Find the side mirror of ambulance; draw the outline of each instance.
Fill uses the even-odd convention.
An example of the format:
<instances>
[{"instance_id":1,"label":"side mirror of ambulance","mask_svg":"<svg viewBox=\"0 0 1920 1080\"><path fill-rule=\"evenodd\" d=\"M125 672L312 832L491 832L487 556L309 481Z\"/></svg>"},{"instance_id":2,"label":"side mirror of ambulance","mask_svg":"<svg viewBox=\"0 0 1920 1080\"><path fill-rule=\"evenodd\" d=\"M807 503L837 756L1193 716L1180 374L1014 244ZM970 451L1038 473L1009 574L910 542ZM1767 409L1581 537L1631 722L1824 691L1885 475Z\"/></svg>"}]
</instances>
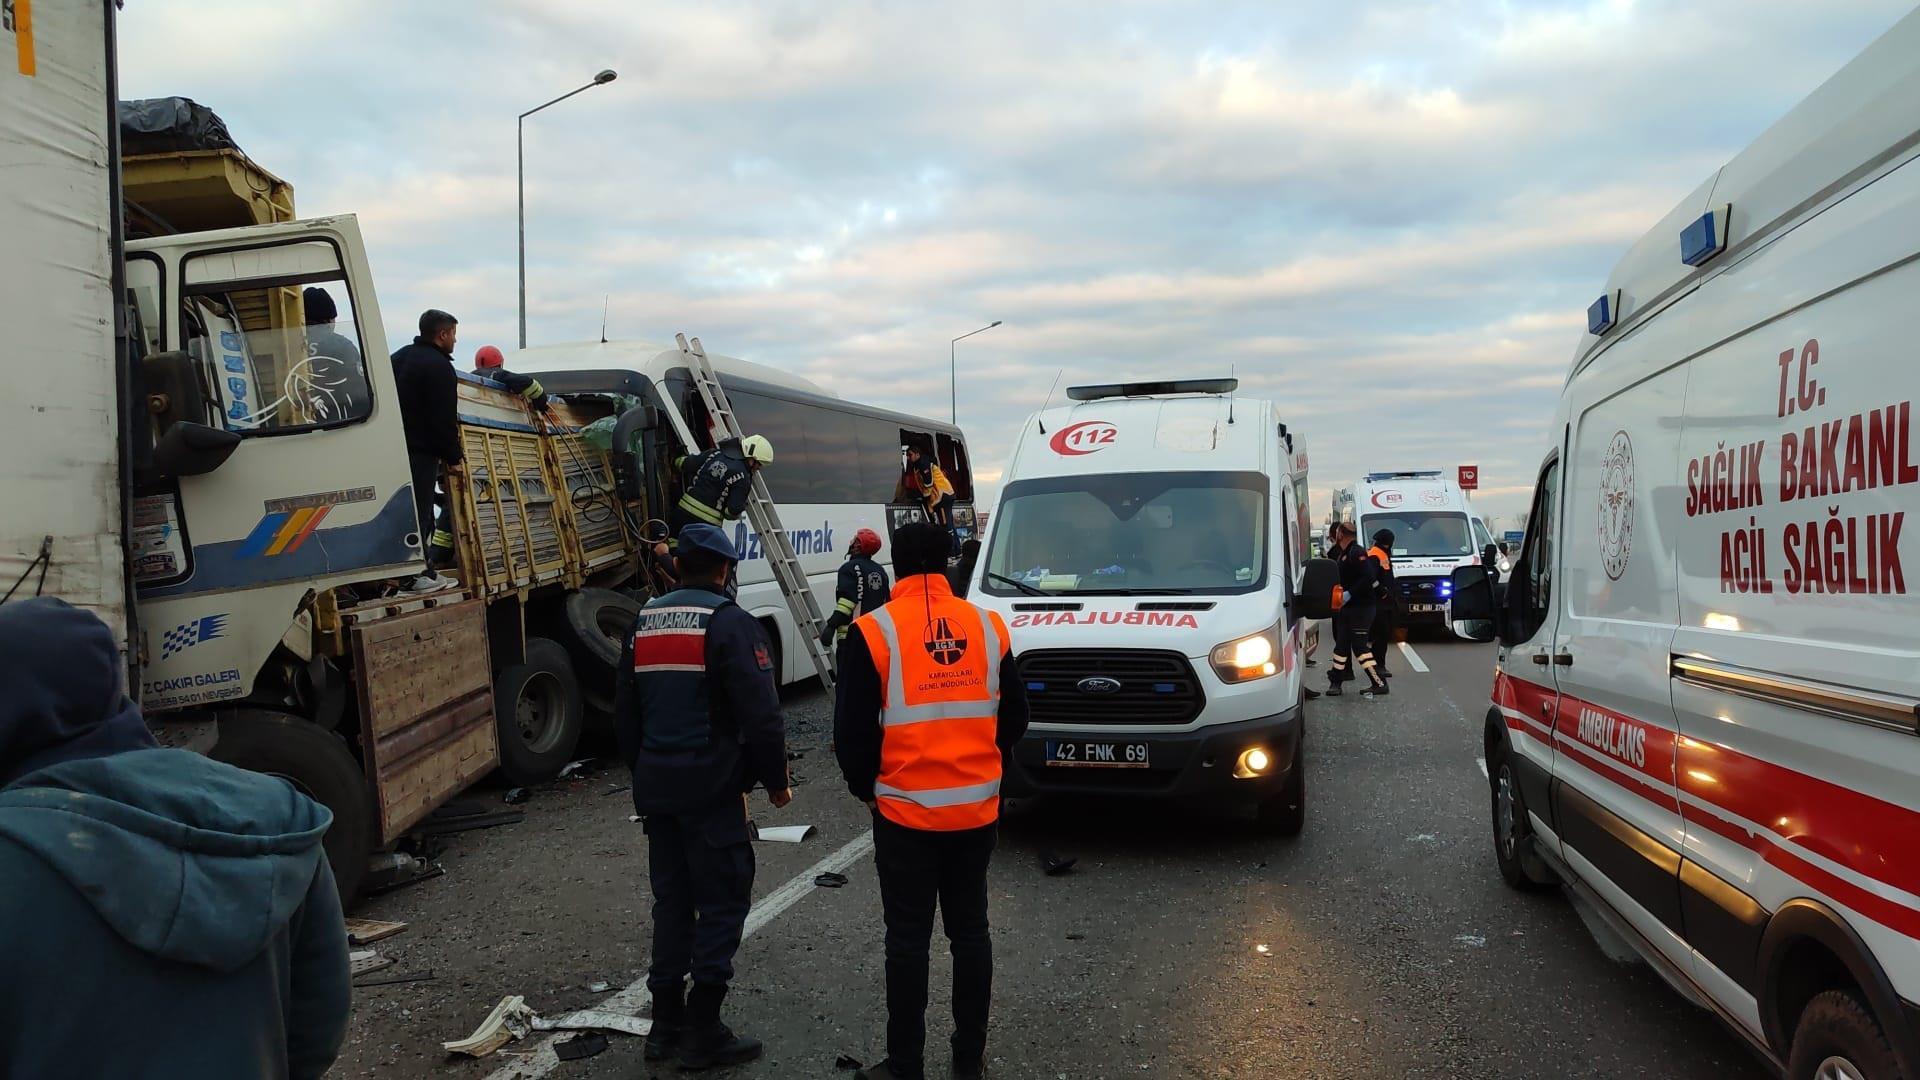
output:
<instances>
[{"instance_id":1,"label":"side mirror of ambulance","mask_svg":"<svg viewBox=\"0 0 1920 1080\"><path fill-rule=\"evenodd\" d=\"M1468 565L1455 568L1451 574L1451 600L1450 617L1454 633L1464 639L1481 642L1494 641L1496 621L1500 607L1495 582L1499 573L1494 566Z\"/></svg>"},{"instance_id":2,"label":"side mirror of ambulance","mask_svg":"<svg viewBox=\"0 0 1920 1080\"><path fill-rule=\"evenodd\" d=\"M151 468L158 478L167 478L202 475L211 472L225 462L242 440L240 433L208 427L197 423L181 421L170 425L155 445L151 460Z\"/></svg>"},{"instance_id":3,"label":"side mirror of ambulance","mask_svg":"<svg viewBox=\"0 0 1920 1080\"><path fill-rule=\"evenodd\" d=\"M1482 566L1491 569L1497 569L1499 561L1499 552L1496 545L1489 543L1482 550L1480 558Z\"/></svg>"},{"instance_id":4,"label":"side mirror of ambulance","mask_svg":"<svg viewBox=\"0 0 1920 1080\"><path fill-rule=\"evenodd\" d=\"M1296 597L1297 616L1310 619L1330 619L1335 612L1334 597L1339 585L1339 570L1337 564L1330 559L1312 558L1303 563L1301 587Z\"/></svg>"}]
</instances>

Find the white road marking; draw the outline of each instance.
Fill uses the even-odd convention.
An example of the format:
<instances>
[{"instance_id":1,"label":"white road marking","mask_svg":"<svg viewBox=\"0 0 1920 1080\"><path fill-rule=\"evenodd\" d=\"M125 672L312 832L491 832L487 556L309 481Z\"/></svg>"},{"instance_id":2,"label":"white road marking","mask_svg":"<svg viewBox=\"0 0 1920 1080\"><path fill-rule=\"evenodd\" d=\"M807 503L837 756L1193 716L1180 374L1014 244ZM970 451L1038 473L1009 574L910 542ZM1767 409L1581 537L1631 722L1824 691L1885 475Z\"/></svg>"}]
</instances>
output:
<instances>
[{"instance_id":1,"label":"white road marking","mask_svg":"<svg viewBox=\"0 0 1920 1080\"><path fill-rule=\"evenodd\" d=\"M873 832L868 829L812 866L796 875L752 906L744 924L743 939L764 927L814 889L813 881L818 874L841 871L873 849ZM553 1046L562 1035L552 1035L530 1051L519 1051L524 1057L500 1068L488 1076L486 1080L535 1080L549 1075L560 1063ZM645 975L594 1006L598 1010L635 1013L649 997Z\"/></svg>"},{"instance_id":2,"label":"white road marking","mask_svg":"<svg viewBox=\"0 0 1920 1080\"><path fill-rule=\"evenodd\" d=\"M1406 641L1397 642L1399 648L1412 668L1418 673L1428 673L1430 669Z\"/></svg>"},{"instance_id":3,"label":"white road marking","mask_svg":"<svg viewBox=\"0 0 1920 1080\"><path fill-rule=\"evenodd\" d=\"M1476 757L1476 763L1484 777L1490 777L1487 764L1484 757Z\"/></svg>"}]
</instances>

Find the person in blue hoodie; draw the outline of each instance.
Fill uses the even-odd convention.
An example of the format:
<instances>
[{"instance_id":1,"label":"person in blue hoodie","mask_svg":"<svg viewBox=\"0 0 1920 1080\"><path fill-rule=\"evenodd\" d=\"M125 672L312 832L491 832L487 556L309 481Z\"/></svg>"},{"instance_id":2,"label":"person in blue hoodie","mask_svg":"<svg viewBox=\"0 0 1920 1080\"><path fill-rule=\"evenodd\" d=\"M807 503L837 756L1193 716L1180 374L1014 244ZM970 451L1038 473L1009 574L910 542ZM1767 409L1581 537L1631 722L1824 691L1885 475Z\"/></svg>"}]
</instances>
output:
<instances>
[{"instance_id":1,"label":"person in blue hoodie","mask_svg":"<svg viewBox=\"0 0 1920 1080\"><path fill-rule=\"evenodd\" d=\"M97 617L55 599L36 599L0 605L0 920L0 950L7 978L0 980L0 1076L315 1078L332 1066L344 1039L350 1004L348 948L338 894L320 842L332 815L284 781L156 745L135 705L123 692L119 652L110 630Z\"/></svg>"}]
</instances>

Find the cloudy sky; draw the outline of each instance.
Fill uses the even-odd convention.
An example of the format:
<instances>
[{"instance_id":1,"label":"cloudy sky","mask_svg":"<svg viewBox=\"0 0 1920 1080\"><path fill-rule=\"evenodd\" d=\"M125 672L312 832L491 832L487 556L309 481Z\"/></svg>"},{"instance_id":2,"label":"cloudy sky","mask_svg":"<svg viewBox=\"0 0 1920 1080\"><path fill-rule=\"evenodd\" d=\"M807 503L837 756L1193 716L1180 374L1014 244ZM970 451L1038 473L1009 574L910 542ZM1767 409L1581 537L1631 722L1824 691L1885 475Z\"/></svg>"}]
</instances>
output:
<instances>
[{"instance_id":1,"label":"cloudy sky","mask_svg":"<svg viewBox=\"0 0 1920 1080\"><path fill-rule=\"evenodd\" d=\"M1615 258L1695 185L1908 10L1909 0L1774 0L1260 3L1152 2L788 3L461 0L127 0L121 27L122 96L187 95L218 110L249 155L294 184L302 214L357 212L368 240L390 344L408 339L418 310L443 306L463 318L460 353L515 337L514 116L613 67L620 78L532 118L527 125L530 336L535 344L597 338L604 300L612 337L668 342L681 329L726 352L799 372L848 397L922 414L946 415L948 339L998 318L1006 324L960 344L959 414L991 490L1017 425L1054 382L1236 373L1250 392L1277 400L1311 445L1317 518L1331 488L1367 468L1482 465L1482 510L1498 518L1523 509L1570 353Z\"/></svg>"}]
</instances>

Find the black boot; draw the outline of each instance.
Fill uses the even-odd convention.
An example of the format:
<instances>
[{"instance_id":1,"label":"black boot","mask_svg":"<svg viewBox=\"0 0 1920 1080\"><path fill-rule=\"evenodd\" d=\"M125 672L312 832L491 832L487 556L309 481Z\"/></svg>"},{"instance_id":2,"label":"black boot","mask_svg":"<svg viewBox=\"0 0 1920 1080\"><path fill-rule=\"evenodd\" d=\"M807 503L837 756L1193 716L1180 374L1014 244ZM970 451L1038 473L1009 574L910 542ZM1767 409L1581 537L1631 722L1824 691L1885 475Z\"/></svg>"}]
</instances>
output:
<instances>
[{"instance_id":1,"label":"black boot","mask_svg":"<svg viewBox=\"0 0 1920 1080\"><path fill-rule=\"evenodd\" d=\"M1340 683L1336 682L1331 682L1323 696L1333 697L1342 696L1343 692Z\"/></svg>"},{"instance_id":2,"label":"black boot","mask_svg":"<svg viewBox=\"0 0 1920 1080\"><path fill-rule=\"evenodd\" d=\"M678 1063L682 1069L696 1071L719 1066L733 1066L761 1057L763 1046L759 1040L735 1035L719 1018L720 1007L728 990L725 986L695 983L687 1000L684 1030L679 1044Z\"/></svg>"},{"instance_id":3,"label":"black boot","mask_svg":"<svg viewBox=\"0 0 1920 1080\"><path fill-rule=\"evenodd\" d=\"M1376 676L1372 678L1368 688L1362 691L1362 696L1371 697L1388 696L1390 692L1388 685L1385 681Z\"/></svg>"},{"instance_id":4,"label":"black boot","mask_svg":"<svg viewBox=\"0 0 1920 1080\"><path fill-rule=\"evenodd\" d=\"M644 1045L644 1056L646 1061L661 1061L669 1058L680 1043L684 1029L686 1008L684 985L677 985L667 989L653 991L651 1015L652 1025Z\"/></svg>"}]
</instances>

